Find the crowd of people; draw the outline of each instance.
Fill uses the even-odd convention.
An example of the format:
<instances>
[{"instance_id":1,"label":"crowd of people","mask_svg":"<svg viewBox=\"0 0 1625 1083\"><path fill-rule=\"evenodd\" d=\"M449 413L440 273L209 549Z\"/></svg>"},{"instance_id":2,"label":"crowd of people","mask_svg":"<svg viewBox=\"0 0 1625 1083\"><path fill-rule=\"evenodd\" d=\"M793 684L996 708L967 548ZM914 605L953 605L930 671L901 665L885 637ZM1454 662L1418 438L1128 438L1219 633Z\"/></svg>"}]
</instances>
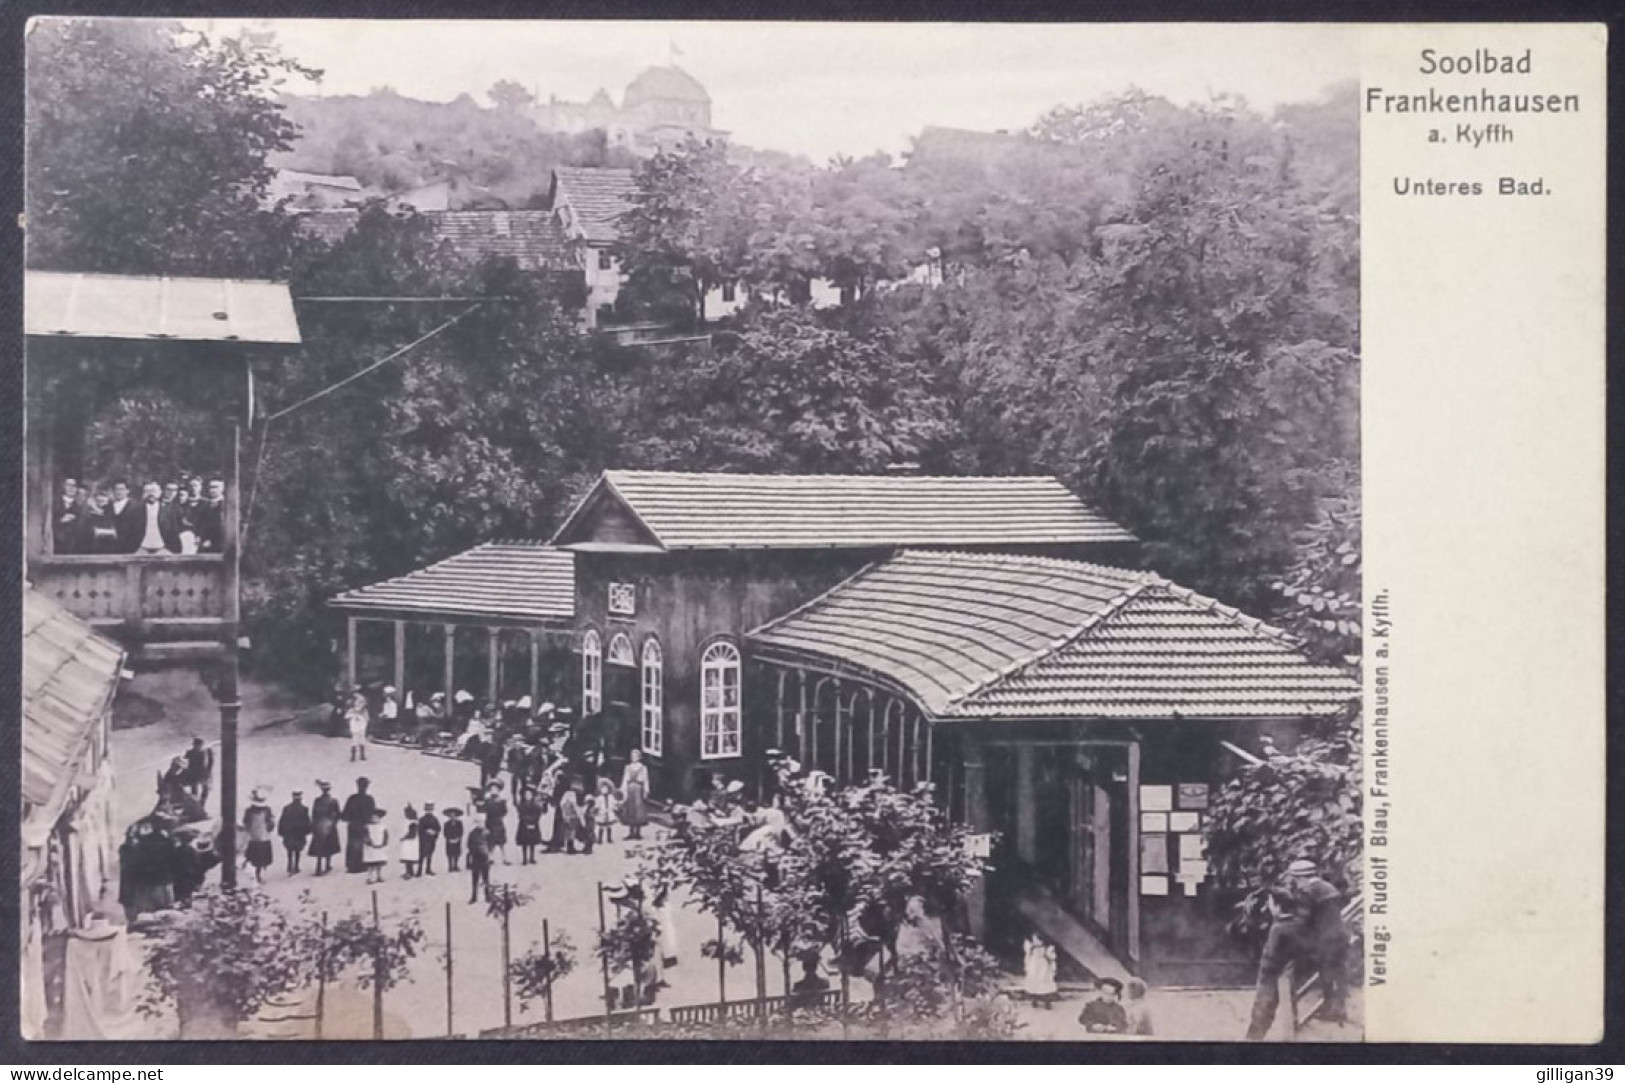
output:
<instances>
[{"instance_id":1,"label":"crowd of people","mask_svg":"<svg viewBox=\"0 0 1625 1083\"><path fill-rule=\"evenodd\" d=\"M52 501L52 552L64 555L169 554L186 555L222 552L224 544L226 484L222 478L187 474L168 482L146 481L136 499L127 480L121 478L105 484L83 485L75 478L64 478Z\"/></svg>"}]
</instances>

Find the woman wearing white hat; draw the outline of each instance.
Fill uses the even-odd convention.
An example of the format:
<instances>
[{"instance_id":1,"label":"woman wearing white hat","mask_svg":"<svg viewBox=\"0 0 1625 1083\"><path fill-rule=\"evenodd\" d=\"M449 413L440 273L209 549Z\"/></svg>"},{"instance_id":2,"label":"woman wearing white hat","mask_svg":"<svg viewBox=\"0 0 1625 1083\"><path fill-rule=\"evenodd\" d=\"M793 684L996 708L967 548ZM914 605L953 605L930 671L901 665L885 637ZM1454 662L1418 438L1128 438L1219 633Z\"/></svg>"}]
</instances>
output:
<instances>
[{"instance_id":1,"label":"woman wearing white hat","mask_svg":"<svg viewBox=\"0 0 1625 1083\"><path fill-rule=\"evenodd\" d=\"M248 862L254 869L256 882L262 882L264 869L271 864L273 857L272 839L275 822L273 814L262 790L257 789L252 792L251 803L244 812L243 829L247 842L245 855Z\"/></svg>"}]
</instances>

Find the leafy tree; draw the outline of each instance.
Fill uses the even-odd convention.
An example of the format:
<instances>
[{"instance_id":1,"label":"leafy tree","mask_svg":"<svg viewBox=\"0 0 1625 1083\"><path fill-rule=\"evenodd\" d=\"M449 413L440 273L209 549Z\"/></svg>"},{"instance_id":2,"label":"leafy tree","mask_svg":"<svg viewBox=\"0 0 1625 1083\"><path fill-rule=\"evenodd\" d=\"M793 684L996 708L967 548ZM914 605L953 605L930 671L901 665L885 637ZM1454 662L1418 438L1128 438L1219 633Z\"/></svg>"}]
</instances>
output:
<instances>
[{"instance_id":1,"label":"leafy tree","mask_svg":"<svg viewBox=\"0 0 1625 1083\"><path fill-rule=\"evenodd\" d=\"M886 1028L900 1027L911 1040L1002 1040L1012 1038L1022 1025L1008 1002L1001 996L1004 975L996 959L971 937L953 936L948 943L931 942L923 952L900 958L876 998L872 1013L884 1019Z\"/></svg>"},{"instance_id":2,"label":"leafy tree","mask_svg":"<svg viewBox=\"0 0 1625 1083\"><path fill-rule=\"evenodd\" d=\"M177 1013L182 1038L222 1038L234 1036L240 1023L253 1017L269 1000L301 988L313 973L314 954L298 948L306 943L299 920L286 914L263 892L245 888L229 889L209 884L155 930L145 959L149 978L139 1009L153 1016L172 1006Z\"/></svg>"},{"instance_id":3,"label":"leafy tree","mask_svg":"<svg viewBox=\"0 0 1625 1083\"><path fill-rule=\"evenodd\" d=\"M874 472L893 462L925 456L951 432L944 406L922 373L888 355L884 334L855 334L804 307L765 305L744 318L710 357L699 358L678 380L676 421L690 436L686 457L690 468L718 467L809 472Z\"/></svg>"},{"instance_id":4,"label":"leafy tree","mask_svg":"<svg viewBox=\"0 0 1625 1083\"><path fill-rule=\"evenodd\" d=\"M1296 556L1284 576L1271 585L1286 600L1285 627L1304 642L1311 653L1320 659L1357 666L1362 650L1362 586L1361 513L1358 486L1351 485L1348 491L1325 499L1316 518L1296 536Z\"/></svg>"},{"instance_id":5,"label":"leafy tree","mask_svg":"<svg viewBox=\"0 0 1625 1083\"><path fill-rule=\"evenodd\" d=\"M521 84L513 80L503 79L493 84L487 92L487 96L499 109L520 110L534 103L536 97Z\"/></svg>"},{"instance_id":6,"label":"leafy tree","mask_svg":"<svg viewBox=\"0 0 1625 1083\"><path fill-rule=\"evenodd\" d=\"M211 40L167 21L53 18L37 20L29 32L26 128L28 263L36 268L87 272L271 277L284 272L295 244L292 221L266 206L272 172L269 156L291 148L296 131L272 95L283 78L316 74L284 56L265 38Z\"/></svg>"},{"instance_id":7,"label":"leafy tree","mask_svg":"<svg viewBox=\"0 0 1625 1083\"><path fill-rule=\"evenodd\" d=\"M730 164L725 146L692 140L682 147L655 155L639 169L630 208L619 217L616 253L627 278L623 292L631 309L656 314L686 313L693 319L704 319L705 293L737 277L746 265L761 197L753 176Z\"/></svg>"},{"instance_id":8,"label":"leafy tree","mask_svg":"<svg viewBox=\"0 0 1625 1083\"><path fill-rule=\"evenodd\" d=\"M552 992L556 983L574 971L577 960L574 945L568 935L561 932L552 939L545 952L540 945L532 944L527 952L510 963L509 972L513 990L517 994L522 1012L538 1000L544 1002L548 1021L552 1020Z\"/></svg>"},{"instance_id":9,"label":"leafy tree","mask_svg":"<svg viewBox=\"0 0 1625 1083\"><path fill-rule=\"evenodd\" d=\"M1268 893L1282 884L1287 866L1298 858L1312 861L1322 874L1352 890L1357 889L1358 861L1362 852L1361 729L1357 712L1325 722L1289 752L1271 747L1264 762L1247 766L1215 793L1206 823L1207 854L1217 891L1234 906L1233 931L1244 936L1258 936L1269 927Z\"/></svg>"}]
</instances>

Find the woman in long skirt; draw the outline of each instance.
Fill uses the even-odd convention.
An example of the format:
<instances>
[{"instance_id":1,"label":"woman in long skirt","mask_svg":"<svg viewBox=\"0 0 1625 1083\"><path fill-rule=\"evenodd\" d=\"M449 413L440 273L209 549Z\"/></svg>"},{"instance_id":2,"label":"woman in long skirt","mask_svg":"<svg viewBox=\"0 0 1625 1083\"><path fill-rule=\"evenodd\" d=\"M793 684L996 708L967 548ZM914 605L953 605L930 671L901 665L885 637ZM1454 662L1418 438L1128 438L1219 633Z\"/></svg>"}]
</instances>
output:
<instances>
[{"instance_id":1,"label":"woman in long skirt","mask_svg":"<svg viewBox=\"0 0 1625 1083\"><path fill-rule=\"evenodd\" d=\"M643 763L641 751L634 749L629 753L629 761L623 772L621 787L619 817L628 828L627 839L641 839L643 826L648 822L648 808L649 774L647 765Z\"/></svg>"},{"instance_id":2,"label":"woman in long skirt","mask_svg":"<svg viewBox=\"0 0 1625 1083\"><path fill-rule=\"evenodd\" d=\"M315 875L323 875L331 870L332 858L340 852L339 824L341 816L341 805L332 795L330 782L321 780L317 783L321 792L311 806L312 833L308 852L316 861Z\"/></svg>"},{"instance_id":3,"label":"woman in long skirt","mask_svg":"<svg viewBox=\"0 0 1625 1083\"><path fill-rule=\"evenodd\" d=\"M272 863L273 855L272 839L275 823L272 811L266 802L262 791L255 790L251 802L244 814L243 827L247 842L245 850L248 863L254 868L256 881L262 881L264 869Z\"/></svg>"}]
</instances>

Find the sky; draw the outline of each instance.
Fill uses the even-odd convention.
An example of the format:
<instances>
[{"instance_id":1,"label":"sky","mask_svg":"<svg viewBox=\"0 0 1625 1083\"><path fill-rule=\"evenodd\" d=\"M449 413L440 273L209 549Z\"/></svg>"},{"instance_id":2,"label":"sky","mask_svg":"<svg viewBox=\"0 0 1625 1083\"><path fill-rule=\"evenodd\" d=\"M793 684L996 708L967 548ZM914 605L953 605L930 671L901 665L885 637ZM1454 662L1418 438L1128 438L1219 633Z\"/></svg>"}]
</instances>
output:
<instances>
[{"instance_id":1,"label":"sky","mask_svg":"<svg viewBox=\"0 0 1625 1083\"><path fill-rule=\"evenodd\" d=\"M602 85L618 103L627 83L648 65L675 63L703 83L713 99L713 124L749 146L799 153L821 162L837 154L860 156L878 150L898 155L925 125L991 130L1024 128L1055 105L1087 103L1134 86L1184 104L1233 93L1266 110L1284 102L1315 100L1328 85L1357 76L1356 30L1349 26L1274 24L956 24L616 21L383 21L259 20L245 25L274 29L285 52L324 72L321 94L362 94L385 84L410 97L447 102L465 91L486 105L485 91L498 79L513 79L541 96L583 101ZM246 24L239 19L189 25L227 35ZM315 93L315 86L289 86L293 92Z\"/></svg>"}]
</instances>

